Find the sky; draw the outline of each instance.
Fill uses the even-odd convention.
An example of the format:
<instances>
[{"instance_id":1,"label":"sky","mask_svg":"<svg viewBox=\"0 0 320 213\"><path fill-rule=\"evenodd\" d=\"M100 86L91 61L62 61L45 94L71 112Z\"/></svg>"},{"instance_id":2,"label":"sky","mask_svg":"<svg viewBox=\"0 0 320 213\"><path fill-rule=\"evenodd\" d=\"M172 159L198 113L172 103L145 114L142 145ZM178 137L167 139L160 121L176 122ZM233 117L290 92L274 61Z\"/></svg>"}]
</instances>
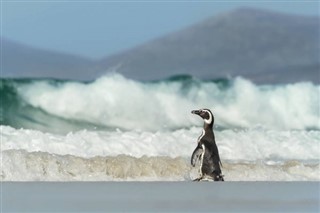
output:
<instances>
[{"instance_id":1,"label":"sky","mask_svg":"<svg viewBox=\"0 0 320 213\"><path fill-rule=\"evenodd\" d=\"M165 0L161 1L147 1L143 0L137 1L130 0L122 1L110 1L96 0L90 1L70 0L66 1L60 0L35 0L31 1L25 0L0 0L1 12L1 37L34 47L39 48L73 54L93 59L98 59L121 52L170 33L184 28L210 17L242 7L247 7L271 10L280 12L312 16L319 15L320 12L319 1L300 1L296 0L286 1L235 1L176 1Z\"/></svg>"}]
</instances>

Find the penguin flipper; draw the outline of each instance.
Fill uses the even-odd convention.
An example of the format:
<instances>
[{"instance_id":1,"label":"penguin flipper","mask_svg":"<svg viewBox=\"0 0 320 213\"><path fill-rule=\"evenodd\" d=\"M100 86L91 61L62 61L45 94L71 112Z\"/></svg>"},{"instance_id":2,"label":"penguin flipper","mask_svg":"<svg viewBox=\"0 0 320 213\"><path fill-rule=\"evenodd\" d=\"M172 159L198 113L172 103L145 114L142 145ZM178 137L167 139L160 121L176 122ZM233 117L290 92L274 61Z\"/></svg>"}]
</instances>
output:
<instances>
[{"instance_id":1,"label":"penguin flipper","mask_svg":"<svg viewBox=\"0 0 320 213\"><path fill-rule=\"evenodd\" d=\"M192 155L191 160L191 164L194 168L196 164L196 163L200 158L202 154L203 150L200 146L197 146Z\"/></svg>"}]
</instances>

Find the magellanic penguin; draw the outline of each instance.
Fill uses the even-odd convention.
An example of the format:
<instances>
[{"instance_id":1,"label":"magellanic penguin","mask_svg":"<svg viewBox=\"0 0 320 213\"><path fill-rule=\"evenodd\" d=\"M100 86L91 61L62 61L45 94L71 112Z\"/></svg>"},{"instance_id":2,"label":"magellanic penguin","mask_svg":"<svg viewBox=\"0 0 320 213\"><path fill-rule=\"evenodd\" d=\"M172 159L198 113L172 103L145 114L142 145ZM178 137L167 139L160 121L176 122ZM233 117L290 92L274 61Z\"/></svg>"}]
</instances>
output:
<instances>
[{"instance_id":1,"label":"magellanic penguin","mask_svg":"<svg viewBox=\"0 0 320 213\"><path fill-rule=\"evenodd\" d=\"M198 160L200 163L200 177L193 181L200 181L206 179L217 181L224 181L220 166L221 166L221 163L217 146L215 142L215 138L213 130L214 118L212 112L208 109L201 109L199 110L194 110L190 113L199 115L204 120L204 124L202 132L198 139L198 144L193 153L191 159L191 164L194 168Z\"/></svg>"}]
</instances>

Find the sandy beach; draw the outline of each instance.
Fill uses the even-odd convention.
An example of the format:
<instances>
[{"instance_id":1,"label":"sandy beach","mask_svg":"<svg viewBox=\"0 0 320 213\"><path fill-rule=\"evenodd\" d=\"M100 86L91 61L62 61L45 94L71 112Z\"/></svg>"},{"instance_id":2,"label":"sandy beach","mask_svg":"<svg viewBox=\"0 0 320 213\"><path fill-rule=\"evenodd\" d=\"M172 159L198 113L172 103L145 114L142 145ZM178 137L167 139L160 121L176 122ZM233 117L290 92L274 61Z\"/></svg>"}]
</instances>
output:
<instances>
[{"instance_id":1,"label":"sandy beach","mask_svg":"<svg viewBox=\"0 0 320 213\"><path fill-rule=\"evenodd\" d=\"M319 200L320 182L201 182L93 182L1 182L2 202L1 209L3 213L8 212L319 212L320 208Z\"/></svg>"}]
</instances>

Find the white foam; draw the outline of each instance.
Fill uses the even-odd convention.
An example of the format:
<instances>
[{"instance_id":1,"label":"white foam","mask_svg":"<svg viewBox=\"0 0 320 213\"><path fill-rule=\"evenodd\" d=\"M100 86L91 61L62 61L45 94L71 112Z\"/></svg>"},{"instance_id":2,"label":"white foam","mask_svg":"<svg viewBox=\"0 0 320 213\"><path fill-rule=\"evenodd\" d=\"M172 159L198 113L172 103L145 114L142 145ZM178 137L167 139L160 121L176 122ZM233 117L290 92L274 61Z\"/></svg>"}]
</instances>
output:
<instances>
[{"instance_id":1,"label":"white foam","mask_svg":"<svg viewBox=\"0 0 320 213\"><path fill-rule=\"evenodd\" d=\"M194 82L187 86L182 82L169 82L163 81L156 83L143 83L130 80L116 74L106 76L88 84L72 82L68 82L57 85L50 84L47 80L19 86L18 92L26 102L47 112L63 118L89 122L95 124L134 130L156 131L160 129L176 129L200 125L200 119L190 113L191 110L205 107L212 109L215 119L215 123L220 126L250 128L261 126L271 129L306 129L310 128L320 129L319 112L320 104L320 86L309 83L301 83L273 86L258 86L242 78L236 78L228 88L222 88L212 82Z\"/></svg>"},{"instance_id":2,"label":"white foam","mask_svg":"<svg viewBox=\"0 0 320 213\"><path fill-rule=\"evenodd\" d=\"M2 151L2 162L0 178L1 181L133 181L189 181L199 177L198 168L191 168L188 159L179 157L178 158L162 157L149 157L143 156L139 158L123 155L112 157L105 157L83 158L67 155L63 156L50 154L42 152L29 152L14 150ZM320 170L319 163L311 164L306 164L296 161L287 161L282 164L269 165L262 162L244 163L224 162L223 171L224 177L226 181L320 181Z\"/></svg>"},{"instance_id":3,"label":"white foam","mask_svg":"<svg viewBox=\"0 0 320 213\"><path fill-rule=\"evenodd\" d=\"M167 131L150 132L130 131L98 132L85 130L65 135L59 135L33 130L16 129L6 126L1 126L1 150L25 150L28 152L35 152L39 151L49 153L63 155L70 155L88 158L96 156L115 156L123 154L131 156L140 157L145 155L150 156L189 157L197 145L197 139L201 133L201 128L195 127L188 129L182 129L171 132ZM289 130L282 131L276 130L268 130L261 128L244 130L224 130L215 132L217 143L222 161L228 160L244 162L261 160L278 162L276 161L293 160L312 161L320 159L320 131L311 131Z\"/></svg>"}]
</instances>

